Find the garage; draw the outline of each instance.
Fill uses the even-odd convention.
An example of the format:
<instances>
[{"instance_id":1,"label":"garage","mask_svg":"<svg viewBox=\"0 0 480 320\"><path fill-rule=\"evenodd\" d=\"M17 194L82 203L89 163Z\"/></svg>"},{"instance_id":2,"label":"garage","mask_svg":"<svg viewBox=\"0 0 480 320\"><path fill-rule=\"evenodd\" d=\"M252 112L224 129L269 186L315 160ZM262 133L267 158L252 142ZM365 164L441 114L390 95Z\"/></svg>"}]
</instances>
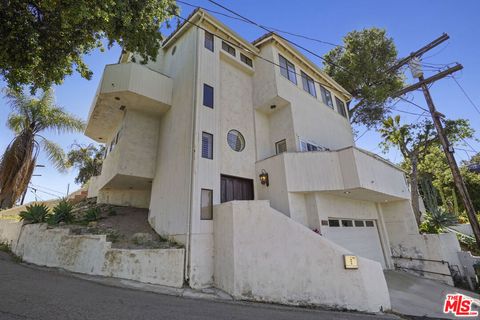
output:
<instances>
[{"instance_id":1,"label":"garage","mask_svg":"<svg viewBox=\"0 0 480 320\"><path fill-rule=\"evenodd\" d=\"M385 260L380 239L376 221L374 220L363 220L335 218L329 218L328 223L328 227L324 227L322 231L325 237L350 251L356 255L380 262L385 270Z\"/></svg>"}]
</instances>

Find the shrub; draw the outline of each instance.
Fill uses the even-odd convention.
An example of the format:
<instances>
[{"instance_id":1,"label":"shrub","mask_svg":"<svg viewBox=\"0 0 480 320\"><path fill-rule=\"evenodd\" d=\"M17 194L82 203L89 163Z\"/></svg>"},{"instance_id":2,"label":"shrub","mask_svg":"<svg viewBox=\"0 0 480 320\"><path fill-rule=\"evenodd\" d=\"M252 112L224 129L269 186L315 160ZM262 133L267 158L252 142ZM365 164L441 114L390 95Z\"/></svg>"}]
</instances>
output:
<instances>
[{"instance_id":1,"label":"shrub","mask_svg":"<svg viewBox=\"0 0 480 320\"><path fill-rule=\"evenodd\" d=\"M49 218L50 214L50 209L44 204L32 204L34 205L26 206L26 210L19 213L20 219L30 223L42 223L46 222Z\"/></svg>"},{"instance_id":2,"label":"shrub","mask_svg":"<svg viewBox=\"0 0 480 320\"><path fill-rule=\"evenodd\" d=\"M85 215L84 220L88 222L96 221L99 219L100 215L100 209L97 207L93 207L87 210Z\"/></svg>"},{"instance_id":3,"label":"shrub","mask_svg":"<svg viewBox=\"0 0 480 320\"><path fill-rule=\"evenodd\" d=\"M74 219L72 212L73 208L73 205L65 198L63 198L53 209L53 213L50 217L49 222L51 224L57 224L61 222L69 223L73 221Z\"/></svg>"}]
</instances>

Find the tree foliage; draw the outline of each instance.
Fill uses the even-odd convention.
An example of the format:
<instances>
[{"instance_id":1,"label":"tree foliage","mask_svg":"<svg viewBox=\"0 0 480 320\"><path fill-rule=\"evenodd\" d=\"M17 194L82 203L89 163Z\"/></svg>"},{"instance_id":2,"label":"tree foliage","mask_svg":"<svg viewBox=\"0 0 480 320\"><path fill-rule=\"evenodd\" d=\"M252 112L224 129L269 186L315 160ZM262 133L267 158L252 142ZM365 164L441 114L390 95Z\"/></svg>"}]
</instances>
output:
<instances>
[{"instance_id":1,"label":"tree foliage","mask_svg":"<svg viewBox=\"0 0 480 320\"><path fill-rule=\"evenodd\" d=\"M409 173L411 188L411 192L412 206L419 225L421 215L419 201L419 173L426 173L419 168L426 160L430 158L430 152L435 147L440 151L438 135L431 121L427 119L411 124L402 124L400 116L393 117L389 117L383 121L383 125L379 130L384 140L381 144L384 151L388 151L389 148L393 146L399 149L404 159L404 166ZM445 120L444 123L445 132L451 143L456 143L460 140L473 137L474 131L470 126L468 121L464 119L456 120ZM436 156L441 159L446 159L443 153Z\"/></svg>"},{"instance_id":2,"label":"tree foliage","mask_svg":"<svg viewBox=\"0 0 480 320\"><path fill-rule=\"evenodd\" d=\"M85 145L74 144L72 150L69 151L67 155L67 166L72 167L72 166L78 169L78 174L76 178L75 177L75 182L84 185L91 177L95 176L100 175L102 166L104 151L105 153L105 146L101 145L97 146L93 144Z\"/></svg>"},{"instance_id":3,"label":"tree foliage","mask_svg":"<svg viewBox=\"0 0 480 320\"><path fill-rule=\"evenodd\" d=\"M106 39L109 48L116 42L126 51L138 53L144 61L150 59L154 60L160 47L162 36L159 30L162 23L171 17L178 9L174 0L117 1L113 0L96 0L92 1L80 0L64 0L60 1L48 0L33 1L19 0L6 0L0 2L0 71L10 87L17 90L23 85L29 85L33 91L38 88L46 90L53 84L60 84L66 75L72 74L75 69L83 78L90 79L93 74L81 57L97 48L103 49L102 40Z\"/></svg>"},{"instance_id":4,"label":"tree foliage","mask_svg":"<svg viewBox=\"0 0 480 320\"><path fill-rule=\"evenodd\" d=\"M349 32L343 39L343 47L336 47L325 55L326 62L324 62L326 73L353 95L353 101L349 103L349 109L350 119L352 123L362 124L368 127L373 127L379 124L389 112L387 105L392 94L402 88L404 83L403 77L399 71L389 72L389 68L397 62L397 50L392 38L388 37L385 30L377 28L372 28Z\"/></svg>"},{"instance_id":5,"label":"tree foliage","mask_svg":"<svg viewBox=\"0 0 480 320\"><path fill-rule=\"evenodd\" d=\"M8 90L6 95L12 110L7 119L7 125L15 134L13 141L8 145L0 160L0 208L9 208L16 202L26 189L31 178L38 154L42 147L50 161L60 170L65 170L65 158L63 150L60 146L44 137L42 133L46 131L53 131L59 134L70 132L84 131L84 121L64 111L61 107L55 105L53 92L49 90L43 93L40 98L30 97L20 92Z\"/></svg>"}]
</instances>

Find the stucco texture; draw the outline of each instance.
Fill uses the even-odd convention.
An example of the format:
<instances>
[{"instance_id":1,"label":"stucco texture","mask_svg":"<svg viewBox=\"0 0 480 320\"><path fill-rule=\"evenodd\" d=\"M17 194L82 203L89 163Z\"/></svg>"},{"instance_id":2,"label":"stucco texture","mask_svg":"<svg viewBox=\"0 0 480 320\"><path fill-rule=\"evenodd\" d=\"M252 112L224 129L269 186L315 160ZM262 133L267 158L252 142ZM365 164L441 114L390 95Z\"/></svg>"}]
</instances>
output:
<instances>
[{"instance_id":1,"label":"stucco texture","mask_svg":"<svg viewBox=\"0 0 480 320\"><path fill-rule=\"evenodd\" d=\"M215 278L215 285L229 293L237 299L264 301L296 305L322 305L330 307L352 309L373 312L390 309L390 302L388 290L381 266L378 262L359 257L359 270L345 270L343 263L343 255L349 252L315 233L270 207L268 201L234 201L216 206L214 210Z\"/></svg>"},{"instance_id":2,"label":"stucco texture","mask_svg":"<svg viewBox=\"0 0 480 320\"><path fill-rule=\"evenodd\" d=\"M70 235L68 229L48 229L46 224L33 224L24 226L19 238L17 247L13 248L13 252L27 262L43 266L62 268L66 270L85 274L107 276L173 287L183 287L184 249L142 249L138 250L116 249L111 249L111 243L106 241L105 235Z\"/></svg>"}]
</instances>

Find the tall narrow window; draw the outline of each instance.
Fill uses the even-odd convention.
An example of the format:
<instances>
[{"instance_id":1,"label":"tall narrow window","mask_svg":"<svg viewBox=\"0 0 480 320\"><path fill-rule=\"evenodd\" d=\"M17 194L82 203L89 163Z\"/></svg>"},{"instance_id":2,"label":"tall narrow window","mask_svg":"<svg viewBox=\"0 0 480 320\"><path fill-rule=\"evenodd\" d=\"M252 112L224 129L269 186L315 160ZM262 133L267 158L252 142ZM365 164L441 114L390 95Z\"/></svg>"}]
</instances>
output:
<instances>
[{"instance_id":1,"label":"tall narrow window","mask_svg":"<svg viewBox=\"0 0 480 320\"><path fill-rule=\"evenodd\" d=\"M292 83L297 84L297 80L296 76L295 67L291 62L286 59L281 55L279 55L279 57L280 71L283 76L292 82Z\"/></svg>"},{"instance_id":2,"label":"tall narrow window","mask_svg":"<svg viewBox=\"0 0 480 320\"><path fill-rule=\"evenodd\" d=\"M202 132L202 157L208 159L213 159L213 135L209 133L205 132Z\"/></svg>"},{"instance_id":3,"label":"tall narrow window","mask_svg":"<svg viewBox=\"0 0 480 320\"><path fill-rule=\"evenodd\" d=\"M204 46L209 50L213 52L214 50L214 35L211 33L207 31L205 31Z\"/></svg>"},{"instance_id":4,"label":"tall narrow window","mask_svg":"<svg viewBox=\"0 0 480 320\"><path fill-rule=\"evenodd\" d=\"M233 47L224 41L222 43L222 49L224 50L233 56L236 56L236 52L234 48L235 47Z\"/></svg>"},{"instance_id":5,"label":"tall narrow window","mask_svg":"<svg viewBox=\"0 0 480 320\"><path fill-rule=\"evenodd\" d=\"M333 102L332 97L330 91L325 88L326 87L320 86L321 92L322 100L325 104L333 109Z\"/></svg>"},{"instance_id":6,"label":"tall narrow window","mask_svg":"<svg viewBox=\"0 0 480 320\"><path fill-rule=\"evenodd\" d=\"M284 138L283 140L276 142L275 146L276 148L276 154L279 154L287 151L287 148L286 141Z\"/></svg>"},{"instance_id":7,"label":"tall narrow window","mask_svg":"<svg viewBox=\"0 0 480 320\"><path fill-rule=\"evenodd\" d=\"M337 111L343 116L347 118L346 108L345 107L345 103L342 101L337 97L335 97L336 104L337 108Z\"/></svg>"},{"instance_id":8,"label":"tall narrow window","mask_svg":"<svg viewBox=\"0 0 480 320\"><path fill-rule=\"evenodd\" d=\"M208 107L213 108L214 106L214 88L206 84L204 84L203 91L203 105Z\"/></svg>"},{"instance_id":9,"label":"tall narrow window","mask_svg":"<svg viewBox=\"0 0 480 320\"><path fill-rule=\"evenodd\" d=\"M201 189L201 214L200 216L201 220L212 220L213 218L213 190L207 189Z\"/></svg>"},{"instance_id":10,"label":"tall narrow window","mask_svg":"<svg viewBox=\"0 0 480 320\"><path fill-rule=\"evenodd\" d=\"M313 96L316 97L316 92L315 87L314 80L302 71L301 74L302 81L303 87L304 90Z\"/></svg>"},{"instance_id":11,"label":"tall narrow window","mask_svg":"<svg viewBox=\"0 0 480 320\"><path fill-rule=\"evenodd\" d=\"M244 53L240 53L240 57L241 61L248 65L248 66L253 67L253 63L251 59L243 54Z\"/></svg>"}]
</instances>

